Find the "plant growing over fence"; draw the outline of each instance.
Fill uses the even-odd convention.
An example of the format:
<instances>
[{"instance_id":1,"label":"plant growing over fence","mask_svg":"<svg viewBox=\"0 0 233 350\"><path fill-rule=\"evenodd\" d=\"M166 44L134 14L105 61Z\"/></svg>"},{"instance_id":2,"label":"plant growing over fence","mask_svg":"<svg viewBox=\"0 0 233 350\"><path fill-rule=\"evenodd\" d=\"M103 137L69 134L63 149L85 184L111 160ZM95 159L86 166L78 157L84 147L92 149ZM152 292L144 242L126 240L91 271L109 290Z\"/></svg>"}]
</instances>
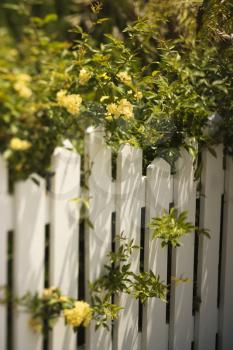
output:
<instances>
[{"instance_id":1,"label":"plant growing over fence","mask_svg":"<svg viewBox=\"0 0 233 350\"><path fill-rule=\"evenodd\" d=\"M108 328L109 322L118 318L119 311L123 308L115 301L120 293L127 293L138 299L143 303L149 298L156 297L166 302L166 299L168 290L166 285L160 281L160 277L155 275L152 271L147 272L133 273L130 269L131 264L130 259L133 251L141 248L133 244L132 240L128 240L122 235L116 237L116 241L120 244L116 252L109 252L108 257L109 263L104 266L105 272L101 277L89 285L91 296L91 305L83 301L78 301L67 295L63 295L60 289L56 287L45 288L41 295L38 293L33 294L27 293L21 297L15 299L6 293L6 295L0 302L4 304L10 302L19 306L21 311L29 313L29 326L33 331L46 333L53 328L58 318L63 317L65 324L72 327L76 331L81 326L87 327L92 319L96 322L96 330L101 326Z\"/></svg>"},{"instance_id":2,"label":"plant growing over fence","mask_svg":"<svg viewBox=\"0 0 233 350\"><path fill-rule=\"evenodd\" d=\"M168 213L165 209L161 217L153 218L149 224L149 227L152 231L152 239L161 238L161 246L163 247L170 244L175 247L182 245L179 239L184 236L195 231L195 226L191 223L187 221L188 212L184 211L179 214L177 208L172 208Z\"/></svg>"},{"instance_id":3,"label":"plant growing over fence","mask_svg":"<svg viewBox=\"0 0 233 350\"><path fill-rule=\"evenodd\" d=\"M92 309L89 304L83 301L78 301L71 297L66 295L62 295L61 290L55 287L45 288L41 296L38 292L34 294L28 293L20 298L13 300L14 303L19 306L21 310L30 314L29 325L32 330L36 332L41 332L45 333L53 328L58 318L63 317L66 325L72 327L76 331L81 326L88 326L92 318Z\"/></svg>"},{"instance_id":4,"label":"plant growing over fence","mask_svg":"<svg viewBox=\"0 0 233 350\"><path fill-rule=\"evenodd\" d=\"M29 17L27 26L17 47L5 28L1 28L0 34L4 48L0 53L1 72L1 93L0 150L9 161L14 178L25 178L31 173L36 172L44 176L48 175L50 158L54 148L68 138L78 150L82 152L84 130L88 125L103 126L106 130L106 139L115 150L124 142L143 148L145 164L157 156L163 157L171 163L179 154L179 147L184 146L190 149L187 137L191 137L201 145L212 144L220 139L205 133L203 127L208 124L208 116L217 110L224 118L221 123L228 149L231 150L231 119L232 82L228 73L231 69L230 48L224 56L219 55L218 47L208 48L188 36L167 40L160 31L161 19L158 15L140 18L136 22L128 24L121 34L115 35L108 32L101 36L102 42L95 42L94 30L99 31L106 21L101 16L101 11L96 11L90 32L85 32L79 25L72 29L76 40L72 43L56 40L56 31L52 36L51 31L58 18L51 13L41 17ZM24 16L29 13L25 7ZM22 13L22 5L18 9Z\"/></svg>"},{"instance_id":5,"label":"plant growing over fence","mask_svg":"<svg viewBox=\"0 0 233 350\"><path fill-rule=\"evenodd\" d=\"M152 239L157 239L157 238L161 239L161 246L163 247L170 244L174 247L178 247L182 245L180 239L184 236L195 232L197 234L203 234L210 239L209 229L195 227L192 223L187 221L188 213L187 211L183 211L179 213L177 208L172 207L168 213L165 209L161 217L152 218L148 226L152 232Z\"/></svg>"},{"instance_id":6,"label":"plant growing over fence","mask_svg":"<svg viewBox=\"0 0 233 350\"><path fill-rule=\"evenodd\" d=\"M167 290L167 286L161 282L159 276L156 276L152 271L137 273L132 272L130 268L131 266L130 258L134 250L141 248L133 244L133 240L127 240L127 238L122 235L116 237L116 242L119 243L119 248L114 252L110 252L108 255L109 264L104 265L105 273L93 283L90 283L91 296L93 308L98 316L96 319L97 323L96 324L97 328L101 325L105 327L109 327L107 321L110 319L114 319L117 311L121 309L121 305L112 304L112 300L117 300L118 293L124 293L132 295L135 299L140 299L143 304L148 298L155 297L159 298L165 302L166 302ZM104 309L106 309L105 313L103 317L99 317Z\"/></svg>"}]
</instances>

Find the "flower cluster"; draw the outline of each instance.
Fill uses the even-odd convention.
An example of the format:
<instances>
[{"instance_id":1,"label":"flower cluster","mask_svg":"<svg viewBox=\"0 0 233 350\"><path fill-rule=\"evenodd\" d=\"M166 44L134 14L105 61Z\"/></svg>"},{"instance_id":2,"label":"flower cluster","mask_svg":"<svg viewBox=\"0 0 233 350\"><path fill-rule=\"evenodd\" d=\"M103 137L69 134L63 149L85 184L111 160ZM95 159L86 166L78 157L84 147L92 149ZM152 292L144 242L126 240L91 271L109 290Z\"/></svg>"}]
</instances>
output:
<instances>
[{"instance_id":1,"label":"flower cluster","mask_svg":"<svg viewBox=\"0 0 233 350\"><path fill-rule=\"evenodd\" d=\"M79 84L81 85L85 85L90 79L92 75L91 72L84 68L80 70L79 77Z\"/></svg>"},{"instance_id":2,"label":"flower cluster","mask_svg":"<svg viewBox=\"0 0 233 350\"><path fill-rule=\"evenodd\" d=\"M46 321L49 329L52 329L55 323L59 317L63 316L66 325L71 326L75 328L82 326L87 327L92 319L92 310L89 304L83 301L78 301L71 297L66 295L61 294L60 289L55 287L51 287L49 288L45 288L41 296L37 294L34 295L28 294L23 297L20 302L21 305L27 308L27 311L30 311L31 315L29 321L29 325L31 329L35 332L43 332Z\"/></svg>"},{"instance_id":3,"label":"flower cluster","mask_svg":"<svg viewBox=\"0 0 233 350\"><path fill-rule=\"evenodd\" d=\"M38 317L31 317L28 322L29 326L33 331L37 333L41 333L43 330L43 325L42 320Z\"/></svg>"},{"instance_id":4,"label":"flower cluster","mask_svg":"<svg viewBox=\"0 0 233 350\"><path fill-rule=\"evenodd\" d=\"M64 310L64 314L65 320L67 324L74 327L78 327L81 325L85 326L84 327L88 326L92 318L92 310L89 305L89 304L83 301L76 301L75 304L74 308Z\"/></svg>"},{"instance_id":5,"label":"flower cluster","mask_svg":"<svg viewBox=\"0 0 233 350\"><path fill-rule=\"evenodd\" d=\"M20 139L20 138L15 137L10 140L10 148L15 151L25 151L29 149L32 145L29 141Z\"/></svg>"},{"instance_id":6,"label":"flower cluster","mask_svg":"<svg viewBox=\"0 0 233 350\"><path fill-rule=\"evenodd\" d=\"M74 115L75 114L79 113L82 100L81 96L78 94L67 94L67 91L65 90L60 90L57 94L57 101L59 106L63 107L70 113Z\"/></svg>"},{"instance_id":7,"label":"flower cluster","mask_svg":"<svg viewBox=\"0 0 233 350\"><path fill-rule=\"evenodd\" d=\"M107 111L108 115L116 117L118 117L122 115L125 119L129 119L134 117L133 108L133 106L127 99L123 98L125 99L121 99L118 104L116 103L111 103L107 105Z\"/></svg>"},{"instance_id":8,"label":"flower cluster","mask_svg":"<svg viewBox=\"0 0 233 350\"><path fill-rule=\"evenodd\" d=\"M30 88L29 89L28 85L31 80L31 77L27 74L21 73L16 76L16 81L13 86L15 90L19 95L21 97L26 98L30 98L32 94L32 92Z\"/></svg>"},{"instance_id":9,"label":"flower cluster","mask_svg":"<svg viewBox=\"0 0 233 350\"><path fill-rule=\"evenodd\" d=\"M132 83L132 79L130 75L125 71L122 71L118 73L117 76L121 81L123 83L127 85L130 85Z\"/></svg>"}]
</instances>

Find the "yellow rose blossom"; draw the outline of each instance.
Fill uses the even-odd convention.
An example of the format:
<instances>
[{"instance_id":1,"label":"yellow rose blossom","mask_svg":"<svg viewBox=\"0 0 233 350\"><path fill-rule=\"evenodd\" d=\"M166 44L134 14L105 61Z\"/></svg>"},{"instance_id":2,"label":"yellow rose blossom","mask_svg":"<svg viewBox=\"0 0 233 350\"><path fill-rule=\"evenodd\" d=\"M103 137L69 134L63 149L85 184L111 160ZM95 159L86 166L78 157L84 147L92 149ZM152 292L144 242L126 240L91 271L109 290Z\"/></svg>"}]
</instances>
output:
<instances>
[{"instance_id":1,"label":"yellow rose blossom","mask_svg":"<svg viewBox=\"0 0 233 350\"><path fill-rule=\"evenodd\" d=\"M84 68L80 70L79 77L79 81L80 85L85 85L90 79L92 75L92 73L86 69Z\"/></svg>"},{"instance_id":2,"label":"yellow rose blossom","mask_svg":"<svg viewBox=\"0 0 233 350\"><path fill-rule=\"evenodd\" d=\"M10 147L12 150L19 151L23 151L27 150L31 147L31 143L29 141L20 139L20 138L15 137L10 140Z\"/></svg>"},{"instance_id":3,"label":"yellow rose blossom","mask_svg":"<svg viewBox=\"0 0 233 350\"><path fill-rule=\"evenodd\" d=\"M121 99L119 102L118 108L118 112L122 115L123 115L127 118L132 118L134 117L133 110L133 105L126 99Z\"/></svg>"},{"instance_id":4,"label":"yellow rose blossom","mask_svg":"<svg viewBox=\"0 0 233 350\"><path fill-rule=\"evenodd\" d=\"M52 296L52 295L56 289L56 287L51 287L49 288L45 288L43 291L43 298L47 299Z\"/></svg>"},{"instance_id":5,"label":"yellow rose blossom","mask_svg":"<svg viewBox=\"0 0 233 350\"><path fill-rule=\"evenodd\" d=\"M108 114L109 114L113 115L118 116L120 115L118 109L118 107L116 103L111 103L107 105L107 110Z\"/></svg>"},{"instance_id":6,"label":"yellow rose blossom","mask_svg":"<svg viewBox=\"0 0 233 350\"><path fill-rule=\"evenodd\" d=\"M80 95L76 94L72 94L68 95L66 90L62 90L57 93L57 99L58 105L65 108L68 112L72 114L76 114L79 112L82 101L82 99Z\"/></svg>"},{"instance_id":7,"label":"yellow rose blossom","mask_svg":"<svg viewBox=\"0 0 233 350\"><path fill-rule=\"evenodd\" d=\"M32 94L32 92L30 88L29 89L28 84L31 80L31 79L30 75L22 73L16 76L16 81L14 85L13 86L16 92L17 91L19 95L20 96L24 98L30 98Z\"/></svg>"},{"instance_id":8,"label":"yellow rose blossom","mask_svg":"<svg viewBox=\"0 0 233 350\"><path fill-rule=\"evenodd\" d=\"M20 96L24 98L30 98L32 94L32 92L30 88L22 81L19 81L15 83L14 86L15 91L17 91L19 95Z\"/></svg>"},{"instance_id":9,"label":"yellow rose blossom","mask_svg":"<svg viewBox=\"0 0 233 350\"><path fill-rule=\"evenodd\" d=\"M121 71L123 72L119 72L117 75L120 80L125 84L127 85L132 83L132 79L130 75L125 71Z\"/></svg>"},{"instance_id":10,"label":"yellow rose blossom","mask_svg":"<svg viewBox=\"0 0 233 350\"><path fill-rule=\"evenodd\" d=\"M135 97L137 100L141 100L143 97L143 95L141 91L136 91L135 96Z\"/></svg>"},{"instance_id":11,"label":"yellow rose blossom","mask_svg":"<svg viewBox=\"0 0 233 350\"><path fill-rule=\"evenodd\" d=\"M33 318L30 318L28 323L30 328L35 332L38 333L42 332L43 328L41 321L39 318L31 317Z\"/></svg>"},{"instance_id":12,"label":"yellow rose blossom","mask_svg":"<svg viewBox=\"0 0 233 350\"><path fill-rule=\"evenodd\" d=\"M16 78L17 81L25 82L26 83L31 81L31 76L27 74L23 73L21 73L17 75Z\"/></svg>"},{"instance_id":13,"label":"yellow rose blossom","mask_svg":"<svg viewBox=\"0 0 233 350\"><path fill-rule=\"evenodd\" d=\"M64 312L64 316L67 324L71 326L76 327L80 326L82 323L86 328L90 322L92 318L92 310L89 304L85 302L81 301L77 301L76 303L75 301L75 307L71 309L65 309Z\"/></svg>"},{"instance_id":14,"label":"yellow rose blossom","mask_svg":"<svg viewBox=\"0 0 233 350\"><path fill-rule=\"evenodd\" d=\"M62 295L61 297L60 295L59 301L64 302L68 302L69 300L70 299L66 296Z\"/></svg>"},{"instance_id":15,"label":"yellow rose blossom","mask_svg":"<svg viewBox=\"0 0 233 350\"><path fill-rule=\"evenodd\" d=\"M122 115L126 118L129 119L134 117L133 110L133 105L126 99L121 99L118 104L114 103L107 105L107 114L111 116L120 117L118 116Z\"/></svg>"},{"instance_id":16,"label":"yellow rose blossom","mask_svg":"<svg viewBox=\"0 0 233 350\"><path fill-rule=\"evenodd\" d=\"M58 103L62 103L63 99L66 97L67 93L67 91L65 90L61 90L59 91L58 91L56 96L57 98Z\"/></svg>"}]
</instances>

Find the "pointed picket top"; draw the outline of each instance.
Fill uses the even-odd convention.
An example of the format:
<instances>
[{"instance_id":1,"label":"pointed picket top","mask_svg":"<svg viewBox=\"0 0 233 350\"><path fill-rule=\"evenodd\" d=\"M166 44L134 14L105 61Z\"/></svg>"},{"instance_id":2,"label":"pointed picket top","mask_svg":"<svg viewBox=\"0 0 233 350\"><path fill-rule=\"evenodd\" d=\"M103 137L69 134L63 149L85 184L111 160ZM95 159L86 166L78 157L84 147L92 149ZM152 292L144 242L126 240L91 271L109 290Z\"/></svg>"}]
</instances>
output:
<instances>
[{"instance_id":1,"label":"pointed picket top","mask_svg":"<svg viewBox=\"0 0 233 350\"><path fill-rule=\"evenodd\" d=\"M43 284L43 273L44 239L44 227L46 192L45 180L36 174L32 174L27 180L18 182L15 187L15 200L16 204L15 213L15 239L16 241L15 262L18 271L21 267L22 270L17 273L15 283L15 291L18 296L27 291L35 292L40 291ZM26 251L29 254L25 254L25 242L30 249ZM28 264L32 270L28 271ZM38 259L36 264L33 259ZM21 240L22 235L25 240ZM37 250L39 255L36 254Z\"/></svg>"},{"instance_id":2,"label":"pointed picket top","mask_svg":"<svg viewBox=\"0 0 233 350\"><path fill-rule=\"evenodd\" d=\"M104 130L101 128L92 128L91 126L86 134L85 143L85 169L87 173L86 178L89 185L93 186L92 193L95 189L97 196L94 202L92 199L92 194L90 197L90 209L93 216L95 211L95 217L100 214L98 208L97 197L101 202L101 195L104 196L105 200L109 201L112 194L109 185L112 181L111 160L112 153L110 147L106 143L104 137ZM97 206L93 212L95 204Z\"/></svg>"},{"instance_id":3,"label":"pointed picket top","mask_svg":"<svg viewBox=\"0 0 233 350\"><path fill-rule=\"evenodd\" d=\"M77 185L79 188L79 180L76 174L76 183L74 182L73 173L73 169L74 171L79 163L80 165L80 155L75 150L69 149L62 147L57 147L54 151L52 158L52 163L53 171L59 169L59 170L54 178L52 178L56 183L56 185L54 184L49 194L56 197L56 199L71 199L72 194L76 192ZM68 169L70 170L68 173ZM55 191L56 188L56 193Z\"/></svg>"},{"instance_id":4,"label":"pointed picket top","mask_svg":"<svg viewBox=\"0 0 233 350\"><path fill-rule=\"evenodd\" d=\"M164 159L155 159L147 168L146 193L146 224L148 225L152 218L161 216L165 210L169 211L169 205L172 201L173 189L173 184L170 165ZM145 304L143 316L142 341L142 349L154 350L155 345L158 350L168 350L168 325L166 322L166 304L160 300L155 298L151 298ZM152 270L157 275L159 275L162 282L167 283L167 247L162 248L160 239L152 239L151 232L147 226L145 238L144 259L144 265L146 271Z\"/></svg>"},{"instance_id":5,"label":"pointed picket top","mask_svg":"<svg viewBox=\"0 0 233 350\"><path fill-rule=\"evenodd\" d=\"M59 287L64 294L77 298L78 272L79 219L79 214L80 204L76 201L80 196L80 155L73 150L67 149L63 147L56 148L52 157L52 171L54 174L51 183L51 188L49 192L51 220L50 241L50 285ZM63 320L59 320L55 326L51 336L51 350L60 350L67 349L72 350L76 349L76 335L71 328L65 326Z\"/></svg>"},{"instance_id":6,"label":"pointed picket top","mask_svg":"<svg viewBox=\"0 0 233 350\"><path fill-rule=\"evenodd\" d=\"M45 238L44 232L45 224L46 194L46 188L44 179L35 174L25 181L20 181L15 187L15 222L14 255L14 290L15 296L20 297L24 295L28 292L34 293L36 292L41 293L44 285L44 260ZM25 349L30 350L41 350L42 342L42 336L32 332L28 325L29 315L22 312L21 307L18 307L15 315L14 324L14 348L17 350Z\"/></svg>"},{"instance_id":7,"label":"pointed picket top","mask_svg":"<svg viewBox=\"0 0 233 350\"><path fill-rule=\"evenodd\" d=\"M176 350L189 348L193 340L194 336L193 332L194 328L194 319L192 314L193 292L194 251L195 232L192 232L180 239L182 246L172 250L172 276L176 276L178 278L188 278L190 282L182 283L172 284L171 292L170 323L170 339L171 349ZM176 172L174 176L174 205L177 209L179 213L186 211L187 213L187 221L192 223L195 227L196 188L196 184L194 180L194 173L193 158L186 150L182 149L180 156L176 163Z\"/></svg>"},{"instance_id":8,"label":"pointed picket top","mask_svg":"<svg viewBox=\"0 0 233 350\"><path fill-rule=\"evenodd\" d=\"M156 158L147 168L147 182L148 182L147 186L149 187L147 190L147 196L155 196L156 192L158 194L155 198L156 202L152 203L152 207L148 208L148 210L156 210L157 215L161 215L164 209L167 208L167 202L171 203L173 200L173 179L171 175L171 168L170 164L165 161L164 159L160 158ZM162 196L158 199L159 191L161 186L167 187L167 194L170 197Z\"/></svg>"},{"instance_id":9,"label":"pointed picket top","mask_svg":"<svg viewBox=\"0 0 233 350\"><path fill-rule=\"evenodd\" d=\"M89 219L94 227L86 226L85 239L85 252L86 284L86 295L89 302L90 300L88 282L93 282L104 273L104 266L107 261L106 256L111 250L111 242L112 238L111 229L111 219L112 213L115 209L115 205L113 189L111 166L111 149L106 144L104 138L104 130L99 128L89 128L85 140L85 167L88 172L87 177L89 204ZM112 346L111 335L111 324L109 323L109 330L100 327L96 332L95 328L95 324L93 321L86 331L87 339L86 346L87 350L99 350L106 349L111 350Z\"/></svg>"},{"instance_id":10,"label":"pointed picket top","mask_svg":"<svg viewBox=\"0 0 233 350\"><path fill-rule=\"evenodd\" d=\"M145 206L144 199L145 198L142 173L142 150L134 148L129 145L125 145L120 148L117 160L116 200L116 233L118 234L123 233L128 239L132 239L136 245L140 245L141 217L141 208ZM140 339L137 327L135 326L138 322L138 302L132 296L121 294L119 297L119 304L126 309L121 311L116 325L114 337L115 347L118 350L130 349L135 350L139 348ZM132 255L130 260L131 264L131 270L135 273L139 271L139 251L137 250Z\"/></svg>"}]
</instances>

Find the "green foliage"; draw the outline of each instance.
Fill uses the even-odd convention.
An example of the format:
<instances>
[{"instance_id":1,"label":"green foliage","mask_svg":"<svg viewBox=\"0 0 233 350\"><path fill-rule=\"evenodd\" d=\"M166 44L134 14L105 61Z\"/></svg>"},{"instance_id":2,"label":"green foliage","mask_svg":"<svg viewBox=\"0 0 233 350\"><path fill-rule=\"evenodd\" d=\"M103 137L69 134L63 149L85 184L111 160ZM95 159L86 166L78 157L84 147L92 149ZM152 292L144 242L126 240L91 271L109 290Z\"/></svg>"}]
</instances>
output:
<instances>
[{"instance_id":1,"label":"green foliage","mask_svg":"<svg viewBox=\"0 0 233 350\"><path fill-rule=\"evenodd\" d=\"M231 77L229 73L232 69L232 48L224 49L224 55L219 55L219 45L210 47L195 38L195 18L198 8L187 0L176 13L173 0L166 2L158 0L157 5L151 0L144 7L140 1L133 6L136 15L141 9L144 15L133 22L134 14L124 30L113 30L112 18L106 20L107 10L106 3L95 3L89 8L91 25L86 24L82 27L75 23L70 34L74 39L67 43L59 33L61 17L59 13L53 13L55 7L46 4L39 16L33 1L24 1L20 6L12 2L10 11L19 11L19 16L23 16L22 34L16 45L5 26L0 27L0 36L3 48L0 54L0 114L0 151L10 164L12 180L24 178L34 172L46 177L50 177L50 159L55 147L62 144L64 140L69 139L77 151L83 153L83 142L85 129L90 125L103 127L106 131L106 140L116 152L121 144L127 143L143 149L145 166L157 156L164 158L172 164L179 157L179 147L185 147L193 153L190 144L190 139L199 144L199 151L205 146L211 147L215 143L224 140L226 150L232 153L232 132L233 128L232 107L233 90ZM210 123L208 117L216 111L222 116L222 120L215 128L215 133L207 133L206 128ZM222 5L221 9L229 14L232 8ZM12 147L12 142L16 139L17 147ZM80 108L73 109L81 101ZM19 140L25 142L19 145Z\"/></svg>"},{"instance_id":2,"label":"green foliage","mask_svg":"<svg viewBox=\"0 0 233 350\"><path fill-rule=\"evenodd\" d=\"M186 235L195 231L195 226L191 223L187 221L187 217L188 213L185 211L178 213L178 210L175 208L171 208L170 212L165 211L161 217L155 218L152 219L148 227L152 230L152 235L153 239L160 238L161 240L161 246L163 247L170 244L174 247L181 246L180 238Z\"/></svg>"},{"instance_id":3,"label":"green foliage","mask_svg":"<svg viewBox=\"0 0 233 350\"><path fill-rule=\"evenodd\" d=\"M19 311L27 312L30 315L28 325L35 332L42 332L47 338L49 330L51 331L58 319L62 317L64 320L65 325L73 327L74 331L77 331L78 327L83 326L88 326L92 318L92 313L93 311L89 304L83 301L78 301L71 297L62 294L60 289L55 287L51 287L49 288L45 288L41 295L37 292L33 294L29 292L19 298L15 298L11 295L8 294L6 298L0 300L1 304L11 303L13 306L17 305Z\"/></svg>"},{"instance_id":4,"label":"green foliage","mask_svg":"<svg viewBox=\"0 0 233 350\"><path fill-rule=\"evenodd\" d=\"M168 292L167 286L164 285L160 280L160 276L156 276L151 270L148 272L142 272L138 275L134 275L133 292L134 295L136 299L140 299L140 300L143 304L149 298L155 297L160 299L164 302L167 302L167 290Z\"/></svg>"},{"instance_id":5,"label":"green foliage","mask_svg":"<svg viewBox=\"0 0 233 350\"><path fill-rule=\"evenodd\" d=\"M132 254L140 248L134 245L132 240L128 241L123 235L116 237L117 242L119 246L116 252L111 252L108 254L109 264L105 266L105 272L102 276L92 283L90 283L90 287L92 300L92 306L95 311L94 318L97 322L97 328L101 325L108 328L108 321L117 318L118 312L123 308L119 305L112 303L113 297L115 301L120 292L133 295L136 299L140 299L143 304L149 297L157 297L166 302L167 288L160 280L159 276L155 276L152 271L148 272L134 273L131 269L131 264Z\"/></svg>"},{"instance_id":6,"label":"green foliage","mask_svg":"<svg viewBox=\"0 0 233 350\"><path fill-rule=\"evenodd\" d=\"M24 296L17 300L17 304L24 308L31 316L29 323L34 331L40 331L45 333L48 330L45 327L51 330L64 309L70 309L74 307L75 300L72 298L68 298L64 303L61 298L61 293L58 287L50 290L45 290L49 292L42 295L42 297L37 293L33 294L29 293L25 294Z\"/></svg>"}]
</instances>

